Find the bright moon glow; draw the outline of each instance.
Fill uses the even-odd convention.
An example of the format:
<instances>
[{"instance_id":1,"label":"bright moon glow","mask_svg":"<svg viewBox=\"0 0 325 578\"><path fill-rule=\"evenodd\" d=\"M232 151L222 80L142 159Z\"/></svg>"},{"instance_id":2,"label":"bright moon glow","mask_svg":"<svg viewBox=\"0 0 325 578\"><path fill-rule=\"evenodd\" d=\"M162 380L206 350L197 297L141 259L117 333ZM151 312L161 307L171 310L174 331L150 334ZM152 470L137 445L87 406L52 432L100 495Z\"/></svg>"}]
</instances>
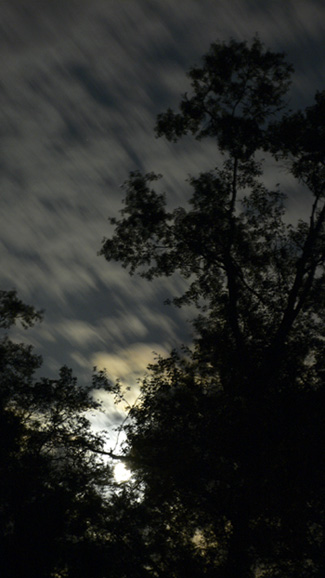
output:
<instances>
[{"instance_id":1,"label":"bright moon glow","mask_svg":"<svg viewBox=\"0 0 325 578\"><path fill-rule=\"evenodd\" d=\"M120 462L114 468L114 475L116 482L120 483L125 482L129 480L131 476L131 471L126 468L124 464Z\"/></svg>"}]
</instances>

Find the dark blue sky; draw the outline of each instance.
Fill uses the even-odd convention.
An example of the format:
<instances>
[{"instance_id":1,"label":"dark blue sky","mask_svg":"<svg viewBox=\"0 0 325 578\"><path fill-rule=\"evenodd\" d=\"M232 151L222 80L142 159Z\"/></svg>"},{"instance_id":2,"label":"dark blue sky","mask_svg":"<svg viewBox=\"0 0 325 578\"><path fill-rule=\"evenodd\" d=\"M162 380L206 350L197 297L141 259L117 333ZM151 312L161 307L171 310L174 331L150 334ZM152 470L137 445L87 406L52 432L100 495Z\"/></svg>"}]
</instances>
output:
<instances>
[{"instance_id":1,"label":"dark blue sky","mask_svg":"<svg viewBox=\"0 0 325 578\"><path fill-rule=\"evenodd\" d=\"M163 185L175 206L181 201L186 191L185 177L215 166L216 152L210 144L185 142L176 146L154 138L153 130L156 114L177 105L180 93L187 89L186 72L216 40L249 40L256 32L269 48L286 52L295 69L292 97L293 106L311 104L315 91L324 89L325 5L322 1L276 0L106 0L21 0L1 2L0 23L0 115L1 119L0 196L1 226L0 240L1 288L16 288L23 299L46 311L44 323L29 334L29 339L44 357L44 373L52 372L64 363L72 366L79 378L88 375L93 365L106 366L112 377L119 376L132 383L152 359L152 351L168 351L188 336L185 321L189 313L163 306L161 302L181 289L179 280L166 280L149 283L128 275L119 265L107 263L97 255L103 237L109 234L108 215L116 215L123 195L120 186L132 170L156 171L164 175ZM303 211L305 201L287 183L292 215ZM270 169L268 179L280 180Z\"/></svg>"}]
</instances>

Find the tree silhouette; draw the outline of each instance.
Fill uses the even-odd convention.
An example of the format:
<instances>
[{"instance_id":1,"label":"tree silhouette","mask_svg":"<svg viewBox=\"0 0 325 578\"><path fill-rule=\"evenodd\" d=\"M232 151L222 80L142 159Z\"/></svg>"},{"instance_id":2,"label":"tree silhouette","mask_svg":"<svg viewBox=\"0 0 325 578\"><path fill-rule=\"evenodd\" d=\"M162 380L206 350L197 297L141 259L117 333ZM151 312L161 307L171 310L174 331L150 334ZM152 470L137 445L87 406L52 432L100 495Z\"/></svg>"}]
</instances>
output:
<instances>
[{"instance_id":1,"label":"tree silhouette","mask_svg":"<svg viewBox=\"0 0 325 578\"><path fill-rule=\"evenodd\" d=\"M317 94L313 105L294 114L285 107L292 69L281 54L269 52L256 37L250 44L244 42L214 43L200 65L189 70L191 93L182 96L178 113L170 110L158 116L156 134L176 142L185 135L215 140L219 163L213 170L190 177L190 191L186 206L170 211L164 194L153 188L160 175L133 173L125 184L125 197L120 219L110 219L116 230L110 239L104 239L101 254L148 279L176 274L189 281L186 292L172 301L177 305L190 304L197 308L194 345L152 365L142 384L140 403L132 409L126 431L128 439L127 455L138 483L146 517L146 536L149 558L147 565L153 576L217 576L221 578L250 577L319 577L324 575L324 396L325 282L324 120L325 92ZM294 224L290 223L284 187L267 188L264 177L265 161L272 159L280 178L283 166L310 203L310 215Z\"/></svg>"},{"instance_id":2,"label":"tree silhouette","mask_svg":"<svg viewBox=\"0 0 325 578\"><path fill-rule=\"evenodd\" d=\"M111 469L97 457L105 441L93 433L86 412L100 410L100 404L93 397L93 391L110 387L103 373L96 373L90 386L80 386L68 368L63 367L57 379L36 378L35 373L41 366L42 359L35 354L30 346L14 342L5 333L0 342L0 426L1 438L0 461L0 516L1 522L0 539L3 555L1 563L1 575L7 578L32 576L42 578L83 575L79 565L84 551L88 552L88 564L94 568L85 575L97 578L96 559L101 566L99 557L104 539L105 531L104 520L109 517L104 491L111 484ZM6 330L17 321L27 328L40 319L41 314L18 299L15 291L0 291L0 327Z\"/></svg>"}]
</instances>

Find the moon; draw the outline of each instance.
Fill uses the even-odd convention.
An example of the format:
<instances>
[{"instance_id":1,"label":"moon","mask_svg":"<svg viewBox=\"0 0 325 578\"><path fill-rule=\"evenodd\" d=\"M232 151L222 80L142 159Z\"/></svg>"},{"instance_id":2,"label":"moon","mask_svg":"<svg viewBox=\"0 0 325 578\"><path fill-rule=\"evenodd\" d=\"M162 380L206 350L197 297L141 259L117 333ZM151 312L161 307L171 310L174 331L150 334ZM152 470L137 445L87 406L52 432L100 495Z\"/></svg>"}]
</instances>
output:
<instances>
[{"instance_id":1,"label":"moon","mask_svg":"<svg viewBox=\"0 0 325 578\"><path fill-rule=\"evenodd\" d=\"M122 462L119 462L114 468L114 477L117 483L121 483L125 482L129 480L131 476L131 471L128 469L126 467Z\"/></svg>"}]
</instances>

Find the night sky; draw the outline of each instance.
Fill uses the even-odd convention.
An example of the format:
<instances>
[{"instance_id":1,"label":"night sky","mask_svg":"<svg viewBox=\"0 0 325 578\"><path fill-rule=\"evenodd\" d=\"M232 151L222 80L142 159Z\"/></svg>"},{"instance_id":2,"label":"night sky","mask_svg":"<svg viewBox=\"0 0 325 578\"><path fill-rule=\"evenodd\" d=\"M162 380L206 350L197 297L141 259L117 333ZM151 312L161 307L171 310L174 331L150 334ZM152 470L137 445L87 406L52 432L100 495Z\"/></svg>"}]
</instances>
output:
<instances>
[{"instance_id":1,"label":"night sky","mask_svg":"<svg viewBox=\"0 0 325 578\"><path fill-rule=\"evenodd\" d=\"M321 0L76 0L9 0L0 2L0 39L1 61L0 83L1 149L0 165L1 263L1 289L16 289L23 300L45 310L44 323L23 335L44 357L43 374L52 376L63 363L71 367L81 381L87 379L93 366L106 367L112 378L121 377L131 385L153 358L153 351L164 353L190 338L190 328L185 322L192 313L164 306L163 301L179 292L183 286L177 278L148 282L128 275L118 264L110 264L97 255L104 236L111 234L107 216L117 216L123 196L121 186L131 170L154 171L164 174L162 185L174 207L180 204L186 193L186 176L214 168L217 156L214 146L187 140L175 145L154 138L155 116L169 106L176 107L181 93L189 89L185 74L190 66L198 63L212 41L249 40L257 33L268 48L284 52L296 69L290 101L293 108L312 104L315 91L324 89L325 6ZM306 200L287 181L291 215L302 213ZM271 167L267 178L278 180Z\"/></svg>"}]
</instances>

